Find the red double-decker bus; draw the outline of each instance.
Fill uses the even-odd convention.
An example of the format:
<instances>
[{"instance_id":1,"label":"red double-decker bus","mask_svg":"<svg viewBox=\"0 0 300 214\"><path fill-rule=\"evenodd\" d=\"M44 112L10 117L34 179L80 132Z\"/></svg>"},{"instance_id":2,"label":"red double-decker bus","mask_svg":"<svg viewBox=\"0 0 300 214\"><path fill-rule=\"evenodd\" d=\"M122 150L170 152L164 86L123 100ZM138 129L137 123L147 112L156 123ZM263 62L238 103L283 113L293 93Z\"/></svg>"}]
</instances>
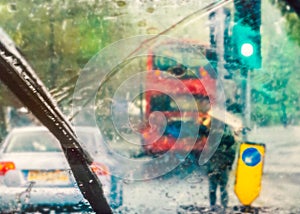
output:
<instances>
[{"instance_id":1,"label":"red double-decker bus","mask_svg":"<svg viewBox=\"0 0 300 214\"><path fill-rule=\"evenodd\" d=\"M189 131L210 120L207 111L211 108L210 104L215 97L216 87L216 74L214 68L214 63L216 63L216 54L207 46L199 44L195 42L184 41L180 41L170 41L159 44L150 50L147 61L147 71L145 89L145 99L146 103L145 116L150 125L143 130L143 146L146 153L154 155L164 153L171 150L184 151L201 151L205 142L205 137L201 135L196 136L196 141L193 145L187 141L195 136L190 136L190 134L195 135L195 131ZM196 104L197 110L191 102L191 95ZM180 130L183 126L186 130ZM195 116L197 122L195 123Z\"/></svg>"}]
</instances>

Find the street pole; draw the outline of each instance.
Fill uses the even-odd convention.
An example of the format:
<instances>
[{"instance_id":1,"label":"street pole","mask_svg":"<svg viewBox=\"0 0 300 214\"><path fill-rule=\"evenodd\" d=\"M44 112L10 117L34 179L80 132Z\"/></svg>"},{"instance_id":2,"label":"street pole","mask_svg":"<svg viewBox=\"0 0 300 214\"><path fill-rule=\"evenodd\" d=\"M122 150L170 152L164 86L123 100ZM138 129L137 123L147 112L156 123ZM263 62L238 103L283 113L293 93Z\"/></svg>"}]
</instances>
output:
<instances>
[{"instance_id":1,"label":"street pole","mask_svg":"<svg viewBox=\"0 0 300 214\"><path fill-rule=\"evenodd\" d=\"M211 22L212 32L214 36L213 42L211 41L212 48L215 48L217 56L217 75L218 73L217 84L216 103L218 107L223 107L223 106L225 102L224 97L221 97L219 91L224 90L223 87L223 82L225 73L224 64L224 36L225 22L226 16L224 12L224 8L220 8L216 11L215 11L213 15L211 15Z\"/></svg>"},{"instance_id":2,"label":"street pole","mask_svg":"<svg viewBox=\"0 0 300 214\"><path fill-rule=\"evenodd\" d=\"M247 73L247 79L246 84L247 82L246 89L246 104L245 109L246 107L245 112L245 126L248 128L250 128L251 124L251 80L250 82L251 78L251 74L252 72L250 69Z\"/></svg>"},{"instance_id":3,"label":"street pole","mask_svg":"<svg viewBox=\"0 0 300 214\"><path fill-rule=\"evenodd\" d=\"M224 27L225 15L223 11L223 8L219 8L216 12L217 17L216 20L216 27L217 25L216 32L216 51L218 59L217 64L217 69L219 78L218 79L218 86L219 84L218 90L220 89L219 87L221 87L221 82L223 81L224 73L224 64L223 60L224 50Z\"/></svg>"},{"instance_id":4,"label":"street pole","mask_svg":"<svg viewBox=\"0 0 300 214\"><path fill-rule=\"evenodd\" d=\"M247 141L247 130L250 126L251 116L251 96L250 77L250 73L251 73L246 66L243 66L241 69L241 101L242 111L243 121L242 119L243 124L242 137L243 141Z\"/></svg>"}]
</instances>

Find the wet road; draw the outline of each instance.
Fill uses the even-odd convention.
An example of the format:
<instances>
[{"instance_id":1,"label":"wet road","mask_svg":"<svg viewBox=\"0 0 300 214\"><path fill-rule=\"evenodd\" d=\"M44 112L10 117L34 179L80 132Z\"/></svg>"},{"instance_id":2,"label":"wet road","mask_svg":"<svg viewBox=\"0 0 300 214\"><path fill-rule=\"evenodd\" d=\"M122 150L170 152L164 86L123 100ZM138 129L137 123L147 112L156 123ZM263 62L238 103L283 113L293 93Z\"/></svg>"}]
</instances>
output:
<instances>
[{"instance_id":1,"label":"wet road","mask_svg":"<svg viewBox=\"0 0 300 214\"><path fill-rule=\"evenodd\" d=\"M266 128L254 129L249 135L249 141L256 142L265 143L267 149L264 168L264 173L262 183L262 189L259 197L254 201L253 206L259 209L259 213L300 213L300 158L299 154L300 150L300 141L296 140L300 138L300 127L288 127L287 129L280 127ZM183 166L160 178L145 181L133 182L124 182L124 205L122 209L124 213L180 213L181 207L191 205L200 209L188 213L209 213L208 188L208 181L205 175L203 167L195 167ZM231 173L228 187L229 195L229 208L225 213L241 213L232 209L241 205L234 192L235 173L234 168Z\"/></svg>"}]
</instances>

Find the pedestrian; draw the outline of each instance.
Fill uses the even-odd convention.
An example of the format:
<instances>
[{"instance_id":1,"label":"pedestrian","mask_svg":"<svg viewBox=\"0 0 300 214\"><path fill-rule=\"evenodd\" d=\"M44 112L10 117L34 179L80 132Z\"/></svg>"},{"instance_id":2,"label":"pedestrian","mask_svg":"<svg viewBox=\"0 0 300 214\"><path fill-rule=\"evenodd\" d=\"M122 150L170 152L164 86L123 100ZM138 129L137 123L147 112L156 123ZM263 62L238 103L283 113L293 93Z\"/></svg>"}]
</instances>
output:
<instances>
[{"instance_id":1,"label":"pedestrian","mask_svg":"<svg viewBox=\"0 0 300 214\"><path fill-rule=\"evenodd\" d=\"M221 204L225 210L228 204L228 197L227 186L229 174L230 171L235 158L236 150L235 140L232 132L226 123L224 126L224 131L222 136L221 141L217 148L215 152L209 160L206 165L207 174L209 183L209 197L210 205L213 210L216 209L217 192L217 188L220 187ZM197 100L198 109L200 114L203 114L199 118L199 136L201 136L204 141L206 141L210 132L220 130L211 130L211 118L209 112L211 108L209 98L205 96L204 98Z\"/></svg>"},{"instance_id":2,"label":"pedestrian","mask_svg":"<svg viewBox=\"0 0 300 214\"><path fill-rule=\"evenodd\" d=\"M235 147L235 140L233 135L228 126L225 125L225 129L219 145L212 157L208 161L206 166L208 179L209 183L209 199L212 210L216 210L217 191L218 185L220 189L220 196L221 204L225 210L228 204L228 198L227 185L228 181L229 173L232 168L233 163L235 158L236 151Z\"/></svg>"}]
</instances>

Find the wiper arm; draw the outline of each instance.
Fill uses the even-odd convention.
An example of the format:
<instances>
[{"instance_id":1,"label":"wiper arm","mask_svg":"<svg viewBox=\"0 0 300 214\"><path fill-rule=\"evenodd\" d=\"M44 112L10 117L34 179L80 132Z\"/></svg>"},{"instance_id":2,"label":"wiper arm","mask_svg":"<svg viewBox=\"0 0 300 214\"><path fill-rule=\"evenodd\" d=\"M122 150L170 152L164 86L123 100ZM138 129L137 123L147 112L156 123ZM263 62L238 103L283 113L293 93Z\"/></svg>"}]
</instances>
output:
<instances>
[{"instance_id":1,"label":"wiper arm","mask_svg":"<svg viewBox=\"0 0 300 214\"><path fill-rule=\"evenodd\" d=\"M34 71L17 49L10 38L0 29L0 79L39 120L44 125L48 128L59 141L62 147L81 192L88 201L96 213L112 213L112 212L104 196L101 183L97 176L91 171L90 165L93 160L89 155L80 145L77 137L72 127L59 109L43 84Z\"/></svg>"}]
</instances>

